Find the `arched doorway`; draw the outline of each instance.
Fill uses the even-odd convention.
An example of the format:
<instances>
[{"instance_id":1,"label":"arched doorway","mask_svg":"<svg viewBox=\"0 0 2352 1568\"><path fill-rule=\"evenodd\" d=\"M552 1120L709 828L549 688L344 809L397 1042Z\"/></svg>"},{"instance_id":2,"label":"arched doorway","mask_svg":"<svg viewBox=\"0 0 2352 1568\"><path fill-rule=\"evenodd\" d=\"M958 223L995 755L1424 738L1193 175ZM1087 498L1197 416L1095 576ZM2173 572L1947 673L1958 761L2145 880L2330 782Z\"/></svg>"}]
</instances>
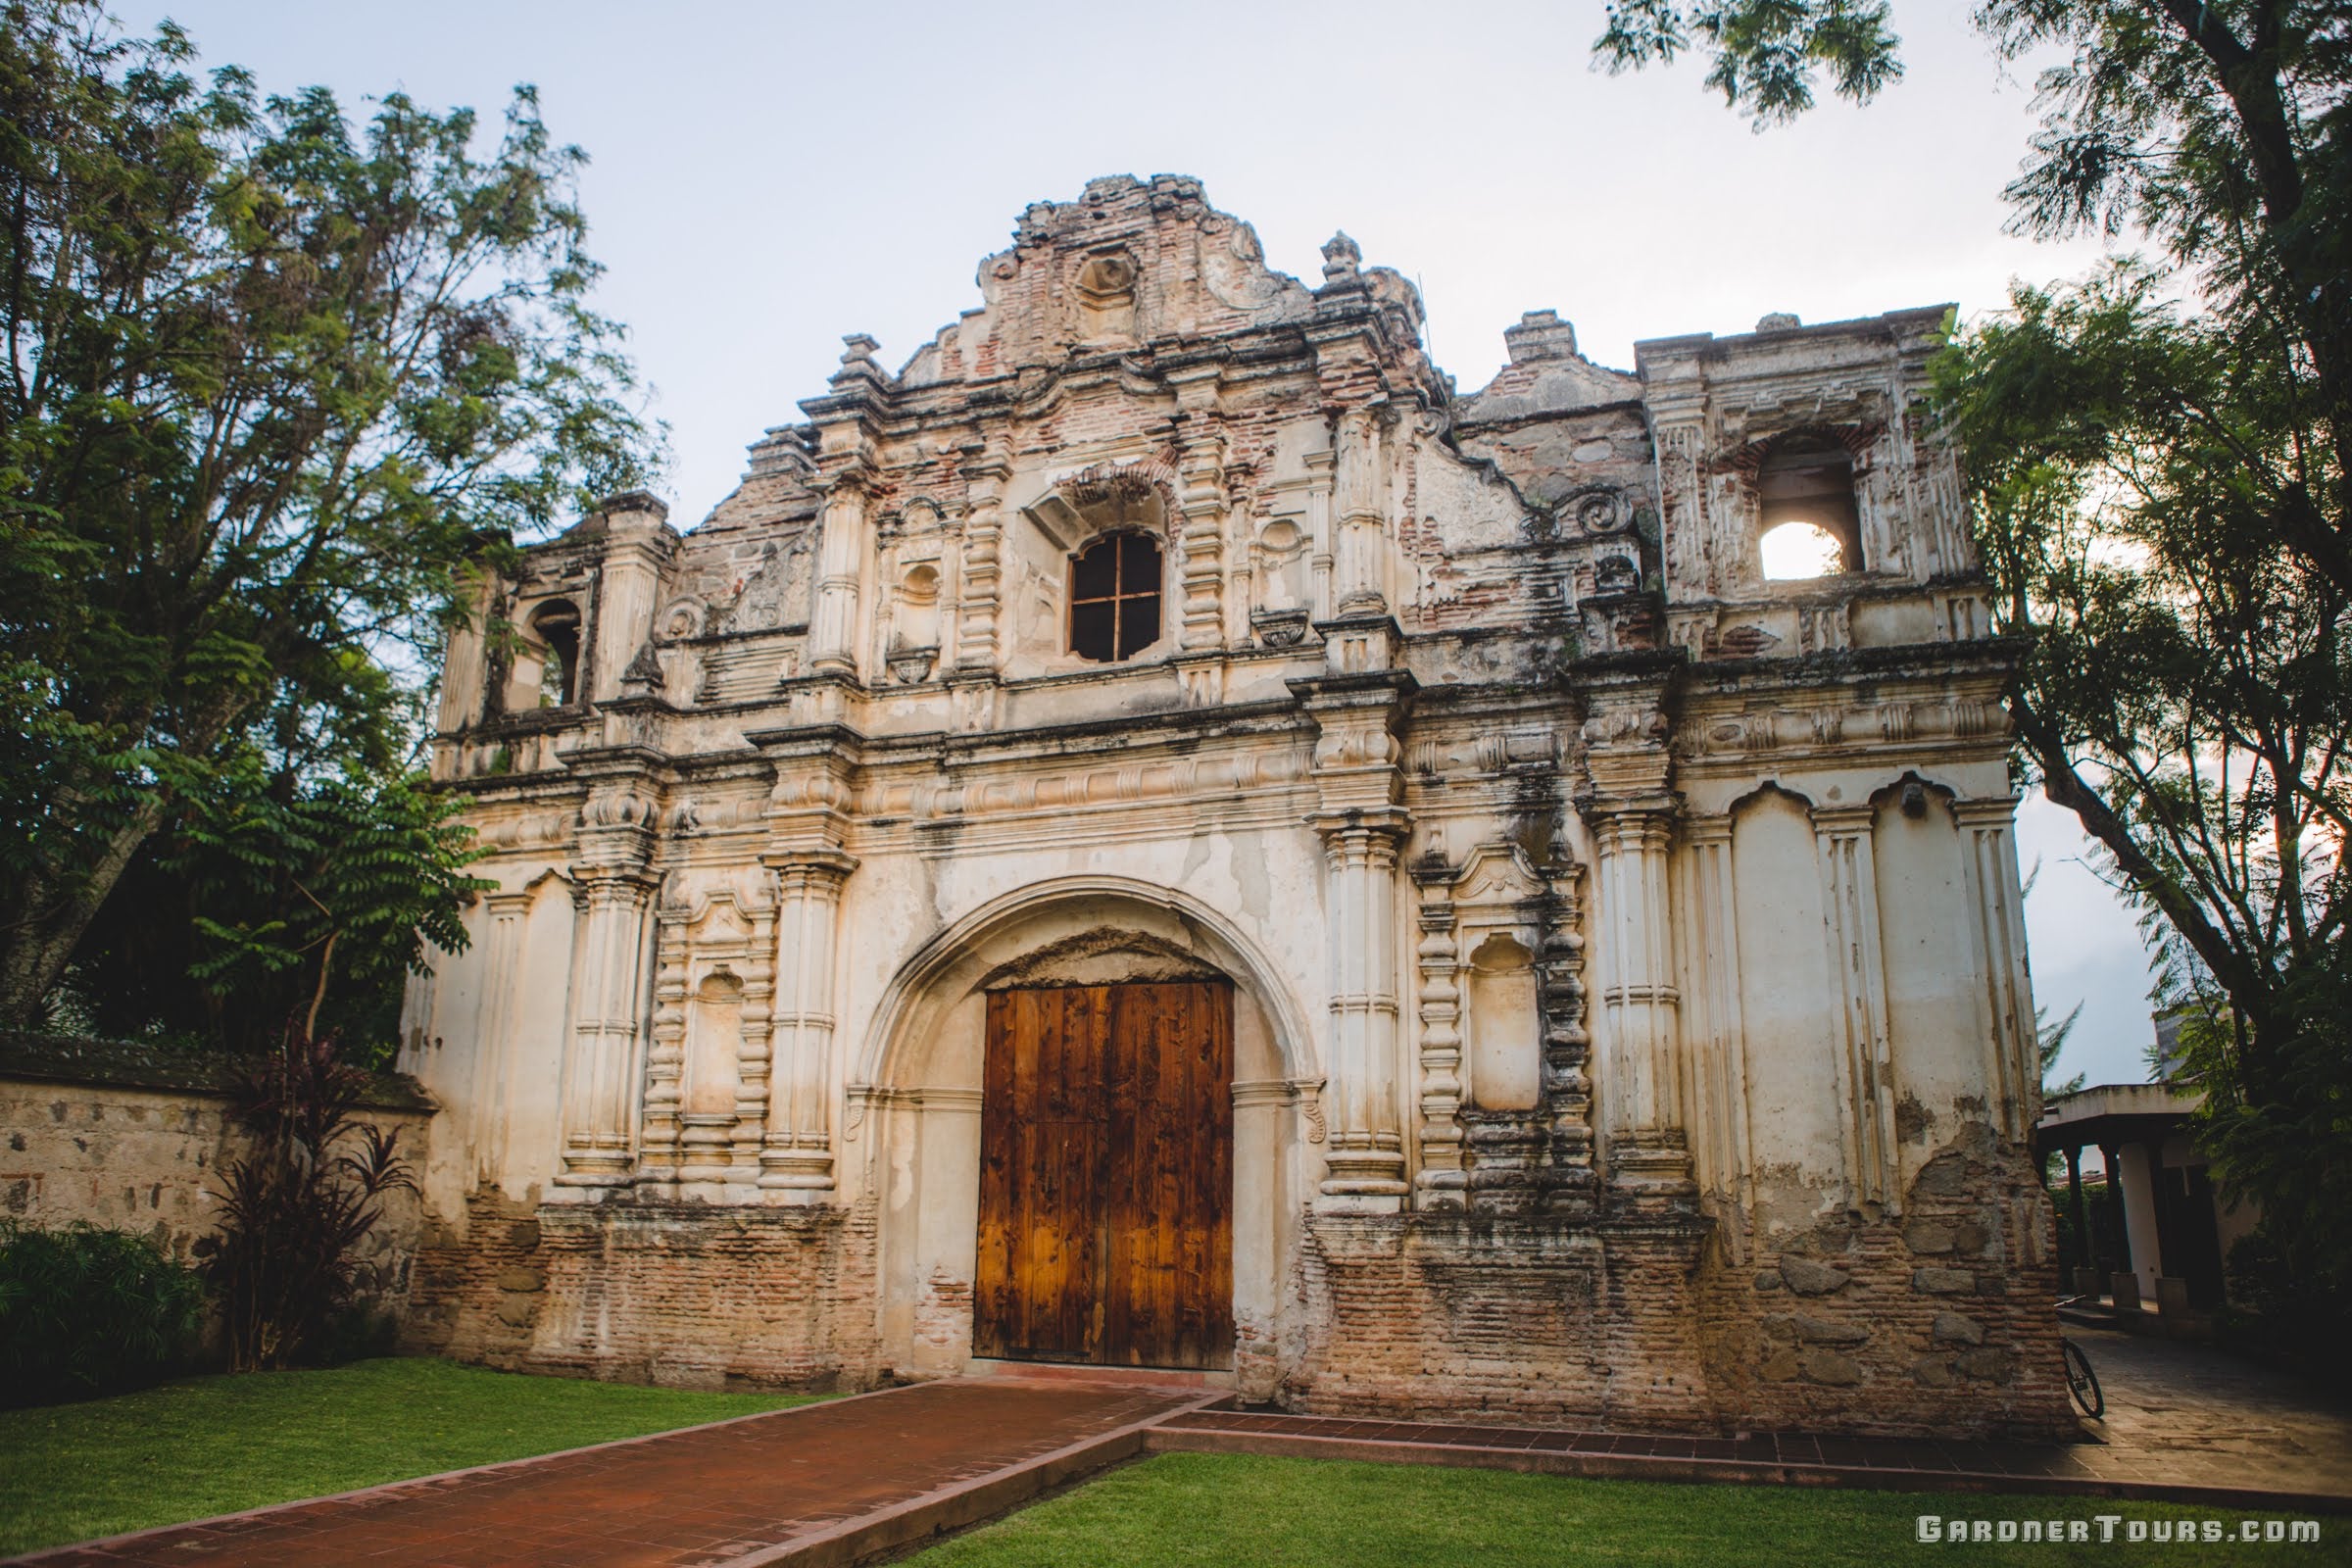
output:
<instances>
[{"instance_id":1,"label":"arched doorway","mask_svg":"<svg viewBox=\"0 0 2352 1568\"><path fill-rule=\"evenodd\" d=\"M973 1342L978 1356L1152 1367L1227 1368L1232 1360L1233 992L1224 980L1182 979L1115 984L1004 987L988 993Z\"/></svg>"},{"instance_id":2,"label":"arched doorway","mask_svg":"<svg viewBox=\"0 0 2352 1568\"><path fill-rule=\"evenodd\" d=\"M1319 1083L1298 986L1224 915L1173 891L1120 878L1091 877L1021 888L962 916L902 964L877 1007L850 1083L852 1141L864 1145L863 1180L879 1199L877 1321L885 1363L917 1375L957 1374L993 1356L1229 1367L1244 1395L1270 1396L1300 1341L1285 1328L1303 1208L1320 1171ZM1018 1051L990 1074L992 1011L1008 1031L1026 995L1034 1028L1064 1043L1075 1008L1081 1030L1101 1028L1102 1068L1089 1068L1105 1097L1063 1104L1066 1181L1157 1182L1191 1180L1197 1203L1103 1201L1102 1188L1055 1195L1047 1206L1074 1214L1049 1223L1039 1255L1081 1276L1069 1298L1042 1290L1033 1298L1072 1317L1103 1312L1102 1331L1025 1327L1015 1343L994 1336L983 1295L1026 1266L1010 1259L989 1274L979 1257L988 1231L1021 1223L1004 1198L998 1222L983 1218L983 1185L992 1099L1012 1113L1008 1127L1033 1118L1045 1087L1020 1090ZM1225 1059L1186 1060L1182 1083L1152 1084L1150 1104L1120 1111L1116 1098L1167 1051L1197 1051L1222 1028ZM1114 1167L1104 1143L1150 1144L1152 1163ZM1111 1241L1113 1229L1139 1231L1170 1214L1169 1235ZM1065 1070L1039 1079L1068 1087L1067 1043L1055 1044ZM1124 1294L1130 1317L1123 1331L1112 1316ZM1164 1015L1181 1007L1188 1022L1171 1027ZM1125 1285L1107 1272L1123 1259ZM1212 1255L1221 1233L1228 1262Z\"/></svg>"}]
</instances>

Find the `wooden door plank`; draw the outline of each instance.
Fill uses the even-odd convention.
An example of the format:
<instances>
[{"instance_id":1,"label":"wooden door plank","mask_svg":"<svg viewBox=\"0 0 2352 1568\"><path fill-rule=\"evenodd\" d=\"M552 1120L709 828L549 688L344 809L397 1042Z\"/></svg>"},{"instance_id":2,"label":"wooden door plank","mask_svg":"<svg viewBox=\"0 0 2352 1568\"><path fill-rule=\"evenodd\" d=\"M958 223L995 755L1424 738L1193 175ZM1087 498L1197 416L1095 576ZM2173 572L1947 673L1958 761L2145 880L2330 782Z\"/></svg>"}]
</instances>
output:
<instances>
[{"instance_id":1,"label":"wooden door plank","mask_svg":"<svg viewBox=\"0 0 2352 1568\"><path fill-rule=\"evenodd\" d=\"M1015 1002L1010 993L997 992L987 998L982 1104L982 1146L975 1289L974 1354L993 1357L1007 1354L1015 1306L1014 1184L1014 1134L1017 1118L1012 1073L1011 1034Z\"/></svg>"}]
</instances>

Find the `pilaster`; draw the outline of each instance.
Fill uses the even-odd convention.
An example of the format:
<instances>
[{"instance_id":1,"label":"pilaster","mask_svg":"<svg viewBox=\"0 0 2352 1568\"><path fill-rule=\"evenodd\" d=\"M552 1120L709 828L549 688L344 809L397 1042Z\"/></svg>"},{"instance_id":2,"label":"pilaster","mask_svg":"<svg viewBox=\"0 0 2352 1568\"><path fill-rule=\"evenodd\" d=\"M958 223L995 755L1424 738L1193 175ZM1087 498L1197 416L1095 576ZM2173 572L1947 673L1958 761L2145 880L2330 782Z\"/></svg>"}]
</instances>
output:
<instances>
[{"instance_id":1,"label":"pilaster","mask_svg":"<svg viewBox=\"0 0 2352 1568\"><path fill-rule=\"evenodd\" d=\"M778 881L776 1002L771 1024L775 1068L768 1087L765 1141L760 1155L759 1187L788 1200L813 1200L835 1186L830 1086L836 1025L833 1004L840 904L844 885L858 863L855 858L834 850L804 848L762 856Z\"/></svg>"},{"instance_id":2,"label":"pilaster","mask_svg":"<svg viewBox=\"0 0 2352 1568\"><path fill-rule=\"evenodd\" d=\"M1402 807L1401 750L1394 733L1413 685L1410 675L1396 671L1364 678L1295 681L1291 686L1320 730L1312 767L1321 807L1307 821L1323 839L1326 862L1325 913L1332 1038L1329 1059L1327 1168L1317 1206L1362 1212L1396 1211L1408 1192L1401 1122L1402 1067L1398 1022L1397 860L1411 819Z\"/></svg>"},{"instance_id":3,"label":"pilaster","mask_svg":"<svg viewBox=\"0 0 2352 1568\"><path fill-rule=\"evenodd\" d=\"M1987 1043L1987 1083L1997 1088L1998 1127L2007 1138L2023 1142L2040 1113L2037 1046L2030 1025L2034 1015L2014 836L2013 797L1954 801L1953 809L1963 840L1965 882L1980 977L1980 1036Z\"/></svg>"},{"instance_id":4,"label":"pilaster","mask_svg":"<svg viewBox=\"0 0 2352 1568\"><path fill-rule=\"evenodd\" d=\"M1750 1192L1748 1103L1743 1031L1740 1011L1740 982L1732 817L1727 813L1690 815L1684 822L1686 886L1679 924L1686 939L1683 1029L1690 1048L1692 1092L1690 1113L1696 1180L1703 1191L1727 1197L1744 1211ZM1736 1261L1743 1256L1744 1227L1735 1223L1721 1232Z\"/></svg>"},{"instance_id":5,"label":"pilaster","mask_svg":"<svg viewBox=\"0 0 2352 1568\"><path fill-rule=\"evenodd\" d=\"M570 1045L562 1099L563 1153L557 1187L592 1191L626 1186L634 1177L644 1039L641 1032L652 970L648 920L655 881L647 872L658 802L645 779L616 771L594 779L579 818L576 901L579 910L572 967Z\"/></svg>"},{"instance_id":6,"label":"pilaster","mask_svg":"<svg viewBox=\"0 0 2352 1568\"><path fill-rule=\"evenodd\" d=\"M526 889L489 894L485 899L489 919L484 979L475 1037L472 1099L469 1114L477 1181L495 1181L504 1170L507 1133L507 1076L504 1068L514 1048L514 1017L524 922L533 895Z\"/></svg>"},{"instance_id":7,"label":"pilaster","mask_svg":"<svg viewBox=\"0 0 2352 1568\"><path fill-rule=\"evenodd\" d=\"M1863 1209L1875 1204L1891 1213L1898 1207L1899 1179L1895 1147L1891 1046L1873 849L1874 807L1864 804L1817 807L1811 812L1820 856L1823 900L1832 966L1840 986L1839 1050L1837 1056L1846 1165L1852 1204Z\"/></svg>"},{"instance_id":8,"label":"pilaster","mask_svg":"<svg viewBox=\"0 0 2352 1568\"><path fill-rule=\"evenodd\" d=\"M781 1201L815 1201L836 1185L832 1124L832 1073L837 1022L833 1003L838 956L839 911L845 884L859 862L842 849L854 791L855 742L845 731L754 737L775 761L775 781L765 818L769 847L760 859L776 876L774 997L769 1026L772 1051L759 1186Z\"/></svg>"},{"instance_id":9,"label":"pilaster","mask_svg":"<svg viewBox=\"0 0 2352 1568\"><path fill-rule=\"evenodd\" d=\"M1662 710L1662 680L1636 677L1595 692L1583 731L1586 769L1591 785L1583 806L1595 848L1596 980L1600 1004L1598 1078L1611 1177L1617 1188L1641 1193L1684 1194L1692 1188L1684 1106L1679 987L1674 982L1673 909L1669 853L1679 802L1669 789L1669 726Z\"/></svg>"}]
</instances>

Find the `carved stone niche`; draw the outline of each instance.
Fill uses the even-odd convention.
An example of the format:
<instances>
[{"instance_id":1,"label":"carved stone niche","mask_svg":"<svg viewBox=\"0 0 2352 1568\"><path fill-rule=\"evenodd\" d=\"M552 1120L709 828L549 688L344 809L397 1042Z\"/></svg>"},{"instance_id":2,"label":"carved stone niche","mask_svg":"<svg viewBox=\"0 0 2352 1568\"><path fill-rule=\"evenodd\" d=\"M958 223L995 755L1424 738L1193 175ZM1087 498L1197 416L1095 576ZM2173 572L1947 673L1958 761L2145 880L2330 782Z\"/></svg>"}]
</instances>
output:
<instances>
[{"instance_id":1,"label":"carved stone niche","mask_svg":"<svg viewBox=\"0 0 2352 1568\"><path fill-rule=\"evenodd\" d=\"M1136 336L1137 291L1141 270L1135 259L1121 248L1090 254L1079 265L1072 289L1077 303L1079 342L1090 345L1110 345L1133 342Z\"/></svg>"},{"instance_id":2,"label":"carved stone niche","mask_svg":"<svg viewBox=\"0 0 2352 1568\"><path fill-rule=\"evenodd\" d=\"M1458 998L1459 1109L1467 1204L1472 1210L1508 1213L1529 1211L1551 1200L1554 1188L1572 1192L1589 1183L1589 1095L1586 1088L1581 956L1572 863L1540 866L1516 844L1496 841L1472 850L1443 896L1452 915L1453 988Z\"/></svg>"}]
</instances>

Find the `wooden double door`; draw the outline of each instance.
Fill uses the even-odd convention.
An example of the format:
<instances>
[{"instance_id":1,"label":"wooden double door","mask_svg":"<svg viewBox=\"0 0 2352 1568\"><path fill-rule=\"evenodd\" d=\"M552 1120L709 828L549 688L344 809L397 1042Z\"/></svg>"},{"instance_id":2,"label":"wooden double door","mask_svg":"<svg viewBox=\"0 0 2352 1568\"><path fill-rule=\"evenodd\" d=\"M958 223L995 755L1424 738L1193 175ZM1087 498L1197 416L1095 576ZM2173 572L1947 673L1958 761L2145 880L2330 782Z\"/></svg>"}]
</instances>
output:
<instances>
[{"instance_id":1,"label":"wooden double door","mask_svg":"<svg viewBox=\"0 0 2352 1568\"><path fill-rule=\"evenodd\" d=\"M1232 991L1214 981L1010 989L989 994L983 1102L974 1350L982 1356L1134 1366L1222 1368L1232 1363Z\"/></svg>"}]
</instances>

